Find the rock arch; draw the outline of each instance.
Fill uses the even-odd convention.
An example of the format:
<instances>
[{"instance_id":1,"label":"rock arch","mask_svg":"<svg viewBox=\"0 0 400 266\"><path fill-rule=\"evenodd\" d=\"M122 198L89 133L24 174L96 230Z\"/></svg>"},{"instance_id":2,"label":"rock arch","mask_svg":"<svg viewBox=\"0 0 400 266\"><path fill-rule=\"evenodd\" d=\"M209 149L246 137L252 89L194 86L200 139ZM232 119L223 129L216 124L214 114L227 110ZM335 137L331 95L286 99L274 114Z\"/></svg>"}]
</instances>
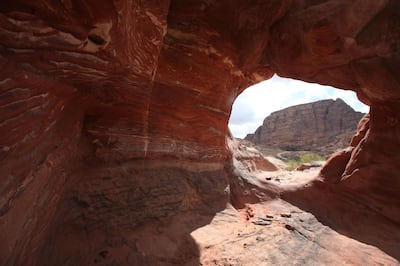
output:
<instances>
[{"instance_id":1,"label":"rock arch","mask_svg":"<svg viewBox=\"0 0 400 266\"><path fill-rule=\"evenodd\" d=\"M8 264L36 264L44 258L62 261L67 258L77 262L108 253L98 249L115 235L116 228L191 210L210 210L223 208L227 198L223 192L227 184L225 162L230 157L225 145L230 108L235 97L250 84L269 78L274 74L354 90L362 101L371 106L370 116L362 125L349 151L332 159L323 173L345 191L360 196L365 203L392 221L399 221L399 125L399 4L396 0L380 1L223 1L84 1L67 1L59 2L18 0L0 3L0 37L1 131L0 256ZM88 236L84 240L72 237L78 230L87 230ZM60 247L60 242L72 244L52 257L48 254ZM141 258L141 263L152 263L154 258ZM54 235L66 230L64 239ZM139 208L148 210L138 215L134 212ZM113 244L123 243L124 238L117 238Z\"/></svg>"}]
</instances>

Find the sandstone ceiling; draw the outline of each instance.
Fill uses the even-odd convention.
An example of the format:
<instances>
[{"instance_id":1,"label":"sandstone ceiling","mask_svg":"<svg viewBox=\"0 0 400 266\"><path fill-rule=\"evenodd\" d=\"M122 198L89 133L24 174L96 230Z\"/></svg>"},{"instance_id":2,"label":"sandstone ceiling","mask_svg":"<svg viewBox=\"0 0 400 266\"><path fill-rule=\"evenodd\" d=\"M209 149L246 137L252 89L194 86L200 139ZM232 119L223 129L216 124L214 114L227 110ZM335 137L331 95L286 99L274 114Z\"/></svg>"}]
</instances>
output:
<instances>
[{"instance_id":1,"label":"sandstone ceiling","mask_svg":"<svg viewBox=\"0 0 400 266\"><path fill-rule=\"evenodd\" d=\"M400 3L395 0L364 1L330 0L245 1L91 0L34 1L16 0L0 2L0 140L1 179L0 194L0 256L8 264L36 265L44 258L54 263L71 259L69 264L74 265L85 260L111 237L118 235L119 243L129 242L115 228L131 228L145 220L166 217L189 210L212 210L222 208L226 202L227 170L226 163L230 156L226 147L227 125L232 104L236 96L249 85L269 78L274 74L354 90L362 102L371 106L370 114L348 151L333 158L322 173L328 181L359 196L366 204L394 221L399 221L400 125L399 121L400 81ZM86 230L88 235L82 238L79 230ZM142 262L151 264L151 257Z\"/></svg>"}]
</instances>

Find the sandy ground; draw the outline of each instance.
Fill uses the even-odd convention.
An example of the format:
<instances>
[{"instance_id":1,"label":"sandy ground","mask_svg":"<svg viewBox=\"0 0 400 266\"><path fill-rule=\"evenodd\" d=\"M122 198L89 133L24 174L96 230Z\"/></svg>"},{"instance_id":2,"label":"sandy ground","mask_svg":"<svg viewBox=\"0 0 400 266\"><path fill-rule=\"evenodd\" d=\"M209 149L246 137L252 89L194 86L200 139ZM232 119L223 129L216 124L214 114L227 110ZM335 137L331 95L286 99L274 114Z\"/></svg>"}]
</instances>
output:
<instances>
[{"instance_id":1,"label":"sandy ground","mask_svg":"<svg viewBox=\"0 0 400 266\"><path fill-rule=\"evenodd\" d=\"M280 170L272 172L259 172L255 177L261 182L268 182L282 187L287 188L293 187L294 188L303 186L316 179L321 168L312 168L307 170L301 171L292 171Z\"/></svg>"}]
</instances>

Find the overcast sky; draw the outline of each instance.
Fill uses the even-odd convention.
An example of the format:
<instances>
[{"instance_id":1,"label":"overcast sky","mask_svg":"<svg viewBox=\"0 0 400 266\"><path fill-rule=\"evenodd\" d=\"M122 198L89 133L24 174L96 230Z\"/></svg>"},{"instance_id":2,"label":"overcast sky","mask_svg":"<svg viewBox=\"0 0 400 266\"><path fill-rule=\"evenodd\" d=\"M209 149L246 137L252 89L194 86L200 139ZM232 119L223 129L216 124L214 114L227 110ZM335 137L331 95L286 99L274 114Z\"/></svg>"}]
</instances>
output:
<instances>
[{"instance_id":1,"label":"overcast sky","mask_svg":"<svg viewBox=\"0 0 400 266\"><path fill-rule=\"evenodd\" d=\"M287 107L299 104L311 102L324 99L335 99L340 98L357 111L368 113L369 107L360 102L353 91L340 90L332 87L311 83L307 83L296 80L281 78L275 75L273 78L250 87L240 94L234 103L229 123L229 127L233 135L239 138L243 138L249 133L253 133L262 123L265 117L272 112L283 109Z\"/></svg>"}]
</instances>

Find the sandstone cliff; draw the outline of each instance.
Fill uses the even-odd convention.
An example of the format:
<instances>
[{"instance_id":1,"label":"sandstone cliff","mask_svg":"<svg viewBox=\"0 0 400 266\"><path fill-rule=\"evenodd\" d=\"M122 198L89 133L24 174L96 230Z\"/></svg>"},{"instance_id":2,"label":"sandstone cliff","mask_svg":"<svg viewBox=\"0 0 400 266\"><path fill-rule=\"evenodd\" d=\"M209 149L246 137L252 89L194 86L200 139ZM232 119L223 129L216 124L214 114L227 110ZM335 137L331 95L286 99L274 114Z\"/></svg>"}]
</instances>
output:
<instances>
[{"instance_id":1,"label":"sandstone cliff","mask_svg":"<svg viewBox=\"0 0 400 266\"><path fill-rule=\"evenodd\" d=\"M272 113L263 121L263 125L258 128L254 134L248 134L245 139L262 146L275 147L285 150L311 150L315 151L320 150L329 145L329 150L337 148L344 148L348 146L352 137L356 131L358 123L364 114L355 111L342 100L338 99L336 100L325 100L289 107Z\"/></svg>"}]
</instances>

